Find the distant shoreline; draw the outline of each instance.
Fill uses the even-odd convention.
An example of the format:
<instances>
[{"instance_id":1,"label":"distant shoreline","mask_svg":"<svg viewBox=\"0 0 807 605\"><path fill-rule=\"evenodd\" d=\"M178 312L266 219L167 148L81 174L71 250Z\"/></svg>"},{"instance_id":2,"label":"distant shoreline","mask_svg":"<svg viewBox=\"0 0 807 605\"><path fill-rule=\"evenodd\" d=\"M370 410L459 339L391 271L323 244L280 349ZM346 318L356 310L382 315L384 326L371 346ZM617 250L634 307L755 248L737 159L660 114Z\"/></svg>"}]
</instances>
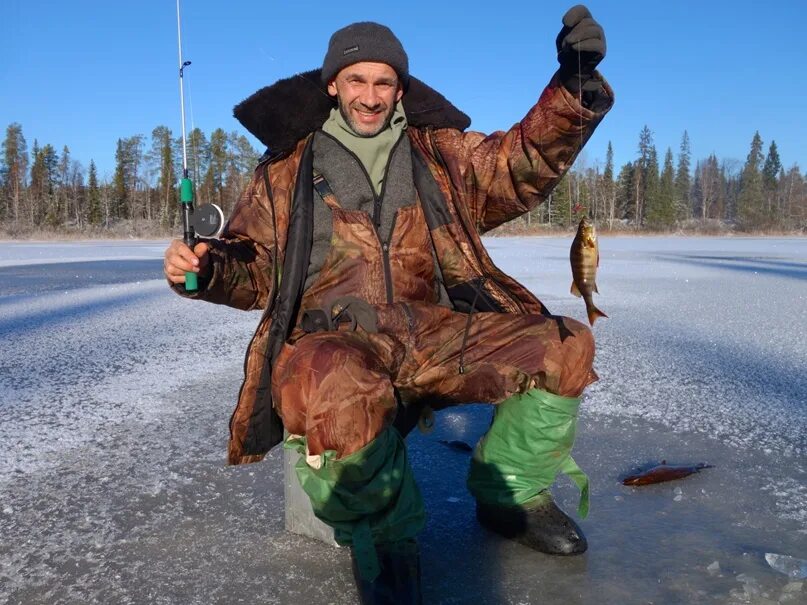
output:
<instances>
[{"instance_id":1,"label":"distant shoreline","mask_svg":"<svg viewBox=\"0 0 807 605\"><path fill-rule=\"evenodd\" d=\"M807 239L807 233L799 232L773 233L742 233L732 232L721 234L710 234L690 232L647 232L599 231L598 236L605 239L624 238L642 239L647 238L666 238L695 239L702 238L739 239L782 238ZM36 234L29 237L11 237L0 235L0 244L26 243L31 244L42 244L66 242L73 243L150 242L167 242L173 239L179 239L180 235L160 236L125 237L104 237L96 235L91 236L64 234ZM569 231L535 232L511 233L502 234L490 233L484 234L482 238L499 239L522 238L572 238L575 232Z\"/></svg>"}]
</instances>

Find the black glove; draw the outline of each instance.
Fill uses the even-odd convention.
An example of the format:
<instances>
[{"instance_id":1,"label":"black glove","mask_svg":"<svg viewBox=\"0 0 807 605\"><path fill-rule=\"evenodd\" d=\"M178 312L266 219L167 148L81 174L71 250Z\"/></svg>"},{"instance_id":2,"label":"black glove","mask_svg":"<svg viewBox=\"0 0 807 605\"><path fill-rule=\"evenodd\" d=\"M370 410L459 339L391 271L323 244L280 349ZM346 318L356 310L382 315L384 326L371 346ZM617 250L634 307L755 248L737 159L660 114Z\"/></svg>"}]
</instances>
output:
<instances>
[{"instance_id":1,"label":"black glove","mask_svg":"<svg viewBox=\"0 0 807 605\"><path fill-rule=\"evenodd\" d=\"M562 20L563 27L557 37L556 44L560 66L559 74L562 84L571 92L575 94L582 92L596 92L603 82L593 76L595 68L605 56L606 44L603 28L592 18L590 11L584 5L576 5L567 11Z\"/></svg>"}]
</instances>

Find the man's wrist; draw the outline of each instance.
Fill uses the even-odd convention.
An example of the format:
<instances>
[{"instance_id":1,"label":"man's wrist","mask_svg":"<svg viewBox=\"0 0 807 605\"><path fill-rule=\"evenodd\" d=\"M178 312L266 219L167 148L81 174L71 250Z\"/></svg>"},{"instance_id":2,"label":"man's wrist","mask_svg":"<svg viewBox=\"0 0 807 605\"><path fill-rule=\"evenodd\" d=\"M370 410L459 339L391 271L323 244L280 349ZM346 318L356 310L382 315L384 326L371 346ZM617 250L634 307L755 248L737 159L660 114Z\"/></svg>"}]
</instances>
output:
<instances>
[{"instance_id":1,"label":"man's wrist","mask_svg":"<svg viewBox=\"0 0 807 605\"><path fill-rule=\"evenodd\" d=\"M581 74L577 73L565 75L561 72L559 75L559 80L562 86L587 109L598 112L604 110L609 104L609 98L605 89L604 80L598 73L592 74Z\"/></svg>"}]
</instances>

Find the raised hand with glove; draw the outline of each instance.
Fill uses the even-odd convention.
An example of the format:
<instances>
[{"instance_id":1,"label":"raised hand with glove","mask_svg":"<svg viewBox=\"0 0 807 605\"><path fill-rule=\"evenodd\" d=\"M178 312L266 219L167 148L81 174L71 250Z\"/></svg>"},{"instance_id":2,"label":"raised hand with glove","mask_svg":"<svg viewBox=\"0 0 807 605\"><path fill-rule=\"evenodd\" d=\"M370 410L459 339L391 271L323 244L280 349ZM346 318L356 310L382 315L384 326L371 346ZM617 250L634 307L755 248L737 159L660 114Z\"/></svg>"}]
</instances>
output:
<instances>
[{"instance_id":1,"label":"raised hand with glove","mask_svg":"<svg viewBox=\"0 0 807 605\"><path fill-rule=\"evenodd\" d=\"M567 11L562 20L563 26L556 39L557 57L560 64L559 77L565 88L574 94L596 93L602 87L602 81L595 73L595 69L605 56L606 50L606 42L603 29L593 18L589 10L584 5L576 5Z\"/></svg>"}]
</instances>

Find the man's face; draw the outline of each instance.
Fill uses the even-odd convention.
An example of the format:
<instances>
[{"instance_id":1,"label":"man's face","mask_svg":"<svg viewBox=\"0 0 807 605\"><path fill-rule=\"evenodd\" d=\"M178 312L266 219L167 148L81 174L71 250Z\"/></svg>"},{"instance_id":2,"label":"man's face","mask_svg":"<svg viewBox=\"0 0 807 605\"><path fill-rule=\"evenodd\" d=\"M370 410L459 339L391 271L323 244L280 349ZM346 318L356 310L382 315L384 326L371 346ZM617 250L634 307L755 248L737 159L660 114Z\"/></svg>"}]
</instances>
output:
<instances>
[{"instance_id":1,"label":"man's face","mask_svg":"<svg viewBox=\"0 0 807 605\"><path fill-rule=\"evenodd\" d=\"M340 112L353 131L358 135L364 137L372 137L382 131L389 123L397 102L404 95L395 70L387 64L374 62L360 62L342 69L328 85L328 93L337 97Z\"/></svg>"}]
</instances>

